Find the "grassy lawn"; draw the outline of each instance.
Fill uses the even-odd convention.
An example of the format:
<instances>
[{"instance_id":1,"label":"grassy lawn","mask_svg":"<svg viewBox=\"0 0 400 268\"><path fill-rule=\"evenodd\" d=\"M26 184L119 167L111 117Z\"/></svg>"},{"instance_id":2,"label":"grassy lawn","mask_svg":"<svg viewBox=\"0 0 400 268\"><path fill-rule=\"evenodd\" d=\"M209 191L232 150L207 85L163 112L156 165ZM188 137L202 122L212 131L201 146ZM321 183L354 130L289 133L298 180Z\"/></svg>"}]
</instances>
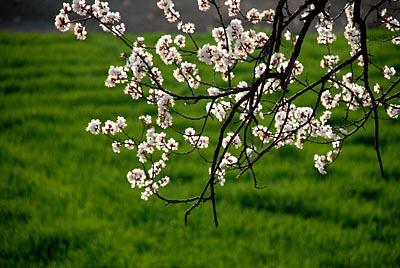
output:
<instances>
[{"instance_id":1,"label":"grassy lawn","mask_svg":"<svg viewBox=\"0 0 400 268\"><path fill-rule=\"evenodd\" d=\"M268 155L257 167L260 184L266 186L263 190L254 190L250 176L244 176L239 180L231 173L224 188L218 187L217 197L220 228L216 229L213 224L210 203L205 204L191 214L188 227L184 226L183 216L187 205L167 206L155 197L146 202L141 201L139 192L130 188L125 176L127 172L137 166L136 155L124 151L119 155L112 152L110 142L106 137L94 137L83 131L91 118L115 119L118 114L127 117L129 132L138 134L138 116L145 112L153 112L149 107L122 94L122 88L107 89L103 85L109 65L120 64L119 53L127 50L114 38L99 34L90 34L86 42L75 41L73 35L0 33L0 166L1 170L0 191L0 267L55 266L88 267L366 267L400 267L400 121L383 121L381 133L382 154L388 179L384 180L380 176L373 145L372 124L345 143L344 152L324 177L320 176L313 166L312 154L329 150L308 146L302 151L292 148L286 148ZM208 168L197 155L172 159L166 172L171 178L171 183L160 193L171 198L198 194L207 178ZM317 70L322 48L310 37L301 58L306 70ZM382 51L379 43L372 42L376 61L400 68L398 49L393 45ZM344 59L349 49L341 39L336 45ZM188 127L186 121L177 119L176 125L181 128ZM153 44L159 34L146 35ZM374 75L373 82L383 81L383 75ZM310 80L319 74L310 72ZM169 85L179 87L175 82L169 81Z\"/></svg>"}]
</instances>

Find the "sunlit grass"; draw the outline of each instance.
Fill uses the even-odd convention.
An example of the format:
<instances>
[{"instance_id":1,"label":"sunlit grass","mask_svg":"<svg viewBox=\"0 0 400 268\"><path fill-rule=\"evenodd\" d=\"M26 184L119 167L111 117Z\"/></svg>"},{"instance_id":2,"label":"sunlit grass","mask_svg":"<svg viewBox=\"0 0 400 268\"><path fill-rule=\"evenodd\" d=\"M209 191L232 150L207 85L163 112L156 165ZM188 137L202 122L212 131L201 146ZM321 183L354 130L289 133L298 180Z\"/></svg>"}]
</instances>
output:
<instances>
[{"instance_id":1,"label":"sunlit grass","mask_svg":"<svg viewBox=\"0 0 400 268\"><path fill-rule=\"evenodd\" d=\"M137 117L144 112L155 112L142 103L134 102L122 93L122 88L107 89L103 85L109 65L122 63L117 56L126 49L110 36L91 34L86 42L75 41L71 35L45 34L21 34L1 33L0 38L0 165L2 173L0 203L1 230L0 267L30 266L115 267L125 266L140 267L263 267L311 266L396 267L400 265L400 145L400 124L395 121L383 121L381 136L382 152L388 180L383 180L380 176L373 147L372 124L347 142L340 158L328 171L328 175L320 176L313 167L312 155L319 149L308 145L302 152L292 147L272 152L256 167L263 190L255 190L248 174L237 180L234 175L228 176L226 186L218 189L217 198L221 227L217 229L213 225L210 204L205 204L191 214L188 227L184 227L183 215L187 205L168 206L154 198L146 202L141 201L139 192L130 188L124 175L138 164L135 155L123 152L119 155L112 153L110 141L103 137L94 137L83 131L90 118L113 119L120 114L127 118L130 132L138 135ZM208 167L195 155L172 160L166 172L172 179L171 184L161 192L170 197L182 197L199 193L206 179ZM317 77L318 56L323 51L310 36L301 57L310 78ZM378 42L372 46L379 61L400 67L395 46L380 51ZM344 59L349 51L344 41L340 40L336 45ZM181 128L188 127L188 122L178 119L174 123ZM167 86L178 87L171 77L167 77ZM147 38L154 41L160 34L146 34ZM243 73L237 75L236 82L248 74ZM202 112L204 107L194 108L193 113ZM374 81L382 81L382 76L376 75Z\"/></svg>"}]
</instances>

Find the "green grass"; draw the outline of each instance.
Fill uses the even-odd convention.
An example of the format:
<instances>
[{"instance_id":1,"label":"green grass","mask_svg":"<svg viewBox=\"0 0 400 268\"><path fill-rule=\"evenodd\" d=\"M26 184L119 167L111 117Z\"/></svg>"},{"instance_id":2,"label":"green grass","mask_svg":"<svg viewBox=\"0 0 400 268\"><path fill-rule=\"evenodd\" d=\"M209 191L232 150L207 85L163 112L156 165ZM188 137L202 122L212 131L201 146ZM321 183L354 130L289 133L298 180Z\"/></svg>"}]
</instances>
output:
<instances>
[{"instance_id":1,"label":"green grass","mask_svg":"<svg viewBox=\"0 0 400 268\"><path fill-rule=\"evenodd\" d=\"M166 206L154 197L147 202L140 201L139 191L131 189L124 175L138 164L134 155L124 152L119 155L112 153L109 139L88 135L84 130L90 118L113 119L120 114L127 118L130 132L134 133L138 116L145 111L155 112L122 94L121 89L106 89L103 84L109 65L120 63L118 56L125 48L110 36L91 34L86 42L78 42L70 35L0 33L0 165L1 171L0 194L0 267L55 266L88 267L374 267L400 267L400 123L396 121L383 121L381 138L383 159L388 177L386 181L380 177L373 145L372 125L368 126L345 144L344 152L324 177L314 171L312 157L316 149L309 145L302 151L290 147L268 155L257 167L260 183L267 187L261 190L254 189L250 178L246 175L237 181L232 173L223 189L218 187L217 197L220 228L216 229L213 224L210 204L205 204L191 214L188 227L184 226L183 215L187 205ZM172 178L170 185L162 190L163 196L176 197L198 194L206 179L208 167L195 156L173 159L166 173ZM378 62L387 62L400 70L397 47L390 46L383 51L378 43L372 43ZM301 56L306 69L319 64L318 54L324 50L309 39ZM342 39L336 45L344 59L348 50ZM189 124L177 118L176 125L182 128ZM158 34L147 34L149 40L156 40ZM382 81L381 76L374 76L374 81ZM310 80L318 73L309 73ZM171 87L179 85L170 81Z\"/></svg>"}]
</instances>

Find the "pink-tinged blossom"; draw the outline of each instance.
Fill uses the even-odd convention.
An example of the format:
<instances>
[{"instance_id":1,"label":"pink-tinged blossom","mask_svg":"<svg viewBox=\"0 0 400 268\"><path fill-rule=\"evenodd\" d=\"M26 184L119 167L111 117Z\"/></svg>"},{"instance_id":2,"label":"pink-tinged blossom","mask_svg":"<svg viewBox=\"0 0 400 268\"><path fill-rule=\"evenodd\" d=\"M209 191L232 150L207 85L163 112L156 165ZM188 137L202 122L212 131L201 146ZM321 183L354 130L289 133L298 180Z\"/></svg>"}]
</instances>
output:
<instances>
[{"instance_id":1,"label":"pink-tinged blossom","mask_svg":"<svg viewBox=\"0 0 400 268\"><path fill-rule=\"evenodd\" d=\"M126 72L122 66L110 66L108 73L108 76L105 82L105 85L108 87L115 87L117 84L124 83L126 82L128 77Z\"/></svg>"},{"instance_id":2,"label":"pink-tinged blossom","mask_svg":"<svg viewBox=\"0 0 400 268\"><path fill-rule=\"evenodd\" d=\"M112 144L112 148L115 153L120 153L121 143L118 141L114 141Z\"/></svg>"},{"instance_id":3,"label":"pink-tinged blossom","mask_svg":"<svg viewBox=\"0 0 400 268\"><path fill-rule=\"evenodd\" d=\"M102 128L103 135L104 134L109 135L114 135L118 132L118 128L116 123L110 120L107 120Z\"/></svg>"},{"instance_id":4,"label":"pink-tinged blossom","mask_svg":"<svg viewBox=\"0 0 400 268\"><path fill-rule=\"evenodd\" d=\"M86 131L90 132L92 134L97 135L101 133L101 121L98 119L92 119L88 124Z\"/></svg>"}]
</instances>

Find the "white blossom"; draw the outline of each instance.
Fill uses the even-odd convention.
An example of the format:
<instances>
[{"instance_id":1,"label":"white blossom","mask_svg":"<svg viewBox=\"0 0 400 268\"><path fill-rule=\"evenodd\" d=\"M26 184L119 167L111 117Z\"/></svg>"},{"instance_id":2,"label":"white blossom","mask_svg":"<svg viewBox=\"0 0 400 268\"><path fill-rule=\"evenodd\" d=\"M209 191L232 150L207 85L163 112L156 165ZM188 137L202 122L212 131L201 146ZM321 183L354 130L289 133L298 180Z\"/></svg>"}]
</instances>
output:
<instances>
[{"instance_id":1,"label":"white blossom","mask_svg":"<svg viewBox=\"0 0 400 268\"><path fill-rule=\"evenodd\" d=\"M396 74L396 69L395 71L394 67L390 67L386 65L384 67L383 73L384 71L384 77L387 79L392 79L390 78Z\"/></svg>"},{"instance_id":2,"label":"white blossom","mask_svg":"<svg viewBox=\"0 0 400 268\"><path fill-rule=\"evenodd\" d=\"M386 8L382 10L380 16L381 14L381 19L385 24L386 28L393 32L396 31L400 30L400 24L399 20L398 20L390 15L387 10Z\"/></svg>"},{"instance_id":3,"label":"white blossom","mask_svg":"<svg viewBox=\"0 0 400 268\"><path fill-rule=\"evenodd\" d=\"M174 43L179 47L181 48L185 47L185 44L186 40L185 36L181 35L177 35L174 39ZM209 0L204 0L207 1Z\"/></svg>"},{"instance_id":4,"label":"white blossom","mask_svg":"<svg viewBox=\"0 0 400 268\"><path fill-rule=\"evenodd\" d=\"M113 135L117 133L118 132L118 128L116 123L110 120L107 120L102 128L103 135L104 134L109 134Z\"/></svg>"},{"instance_id":5,"label":"white blossom","mask_svg":"<svg viewBox=\"0 0 400 268\"><path fill-rule=\"evenodd\" d=\"M339 56L337 55L325 55L321 61L320 64L321 68L328 68L329 70L333 69L333 68L339 61Z\"/></svg>"},{"instance_id":6,"label":"white blossom","mask_svg":"<svg viewBox=\"0 0 400 268\"><path fill-rule=\"evenodd\" d=\"M264 10L261 15L267 23L272 24L275 18L275 10L271 9L267 9L269 10Z\"/></svg>"},{"instance_id":7,"label":"white blossom","mask_svg":"<svg viewBox=\"0 0 400 268\"><path fill-rule=\"evenodd\" d=\"M124 117L118 116L117 119L116 123L117 131L118 132L122 131L127 125L126 123L126 119Z\"/></svg>"},{"instance_id":8,"label":"white blossom","mask_svg":"<svg viewBox=\"0 0 400 268\"><path fill-rule=\"evenodd\" d=\"M204 12L209 10L210 8L210 4L209 0L197 0L198 4L198 6L199 10Z\"/></svg>"},{"instance_id":9,"label":"white blossom","mask_svg":"<svg viewBox=\"0 0 400 268\"><path fill-rule=\"evenodd\" d=\"M87 33L86 28L79 23L76 23L74 29L74 34L75 34L77 39L80 40L85 40L87 36Z\"/></svg>"},{"instance_id":10,"label":"white blossom","mask_svg":"<svg viewBox=\"0 0 400 268\"><path fill-rule=\"evenodd\" d=\"M228 8L228 15L232 17L233 16L235 16L240 10L240 0L226 0L225 3L225 4Z\"/></svg>"},{"instance_id":11,"label":"white blossom","mask_svg":"<svg viewBox=\"0 0 400 268\"><path fill-rule=\"evenodd\" d=\"M151 125L152 123L152 117L149 115L141 115L140 117L139 115L139 120L140 120L146 125Z\"/></svg>"},{"instance_id":12,"label":"white blossom","mask_svg":"<svg viewBox=\"0 0 400 268\"><path fill-rule=\"evenodd\" d=\"M285 41L286 40L288 41L291 40L291 34L289 30L287 30L284 34Z\"/></svg>"},{"instance_id":13,"label":"white blossom","mask_svg":"<svg viewBox=\"0 0 400 268\"><path fill-rule=\"evenodd\" d=\"M247 13L246 17L251 23L255 24L259 23L262 19L262 15L257 9L253 8Z\"/></svg>"},{"instance_id":14,"label":"white blossom","mask_svg":"<svg viewBox=\"0 0 400 268\"><path fill-rule=\"evenodd\" d=\"M253 135L261 140L262 143L269 143L273 137L273 135L268 129L266 126L259 125L254 127L253 126L252 133Z\"/></svg>"},{"instance_id":15,"label":"white blossom","mask_svg":"<svg viewBox=\"0 0 400 268\"><path fill-rule=\"evenodd\" d=\"M327 109L332 109L338 106L340 100L341 94L337 94L333 96L332 96L330 91L329 90L325 90L321 95L321 102L323 106Z\"/></svg>"},{"instance_id":16,"label":"white blossom","mask_svg":"<svg viewBox=\"0 0 400 268\"><path fill-rule=\"evenodd\" d=\"M193 34L195 30L195 26L194 24L189 22L185 23L180 22L177 26L178 30L180 30L184 33L191 34Z\"/></svg>"},{"instance_id":17,"label":"white blossom","mask_svg":"<svg viewBox=\"0 0 400 268\"><path fill-rule=\"evenodd\" d=\"M64 32L68 31L70 29L71 25L70 20L67 13L63 10L65 9L61 9L59 14L55 17L55 26L59 31Z\"/></svg>"},{"instance_id":18,"label":"white blossom","mask_svg":"<svg viewBox=\"0 0 400 268\"><path fill-rule=\"evenodd\" d=\"M400 36L393 36L391 40L393 44L398 45L400 45Z\"/></svg>"},{"instance_id":19,"label":"white blossom","mask_svg":"<svg viewBox=\"0 0 400 268\"><path fill-rule=\"evenodd\" d=\"M201 136L194 134L196 133L194 129L190 127L191 128L186 128L183 137L193 146L199 148L207 148L209 144L209 138L206 136Z\"/></svg>"},{"instance_id":20,"label":"white blossom","mask_svg":"<svg viewBox=\"0 0 400 268\"><path fill-rule=\"evenodd\" d=\"M387 109L386 108L387 113L390 118L397 119L399 117L400 113L400 105L396 104L398 105L389 105Z\"/></svg>"},{"instance_id":21,"label":"white blossom","mask_svg":"<svg viewBox=\"0 0 400 268\"><path fill-rule=\"evenodd\" d=\"M223 140L222 143L222 145L224 148L228 146L228 144L230 144L234 145L236 149L240 148L242 143L241 142L240 137L236 134L232 132L229 132Z\"/></svg>"},{"instance_id":22,"label":"white blossom","mask_svg":"<svg viewBox=\"0 0 400 268\"><path fill-rule=\"evenodd\" d=\"M131 139L127 139L129 140L125 140L124 143L125 148L127 148L129 150L133 150L135 145L134 141Z\"/></svg>"},{"instance_id":23,"label":"white blossom","mask_svg":"<svg viewBox=\"0 0 400 268\"><path fill-rule=\"evenodd\" d=\"M266 64L262 63L258 65L255 69L255 76L256 78L260 78L265 71L266 69Z\"/></svg>"},{"instance_id":24,"label":"white blossom","mask_svg":"<svg viewBox=\"0 0 400 268\"><path fill-rule=\"evenodd\" d=\"M316 27L318 34L317 40L318 44L328 44L332 43L336 40L336 36L333 32L333 21L329 19L329 18L326 12L324 13L319 13L318 18L318 22L316 25Z\"/></svg>"},{"instance_id":25,"label":"white blossom","mask_svg":"<svg viewBox=\"0 0 400 268\"><path fill-rule=\"evenodd\" d=\"M379 84L377 83L376 83L373 88L374 92L378 94L380 93L381 88Z\"/></svg>"},{"instance_id":26,"label":"white blossom","mask_svg":"<svg viewBox=\"0 0 400 268\"><path fill-rule=\"evenodd\" d=\"M198 74L198 70L196 65L185 61L181 63L180 67L174 70L173 75L178 82L184 82L186 81L190 87L194 89L198 87L200 84L200 77Z\"/></svg>"},{"instance_id":27,"label":"white blossom","mask_svg":"<svg viewBox=\"0 0 400 268\"><path fill-rule=\"evenodd\" d=\"M210 87L209 89L208 87L208 91L207 89L209 95L211 96L215 96L219 94L220 93L219 89L218 89L214 87Z\"/></svg>"},{"instance_id":28,"label":"white blossom","mask_svg":"<svg viewBox=\"0 0 400 268\"><path fill-rule=\"evenodd\" d=\"M227 35L229 40L235 39L241 37L239 36L243 33L244 29L241 21L237 19L233 19L228 26L226 30Z\"/></svg>"}]
</instances>

